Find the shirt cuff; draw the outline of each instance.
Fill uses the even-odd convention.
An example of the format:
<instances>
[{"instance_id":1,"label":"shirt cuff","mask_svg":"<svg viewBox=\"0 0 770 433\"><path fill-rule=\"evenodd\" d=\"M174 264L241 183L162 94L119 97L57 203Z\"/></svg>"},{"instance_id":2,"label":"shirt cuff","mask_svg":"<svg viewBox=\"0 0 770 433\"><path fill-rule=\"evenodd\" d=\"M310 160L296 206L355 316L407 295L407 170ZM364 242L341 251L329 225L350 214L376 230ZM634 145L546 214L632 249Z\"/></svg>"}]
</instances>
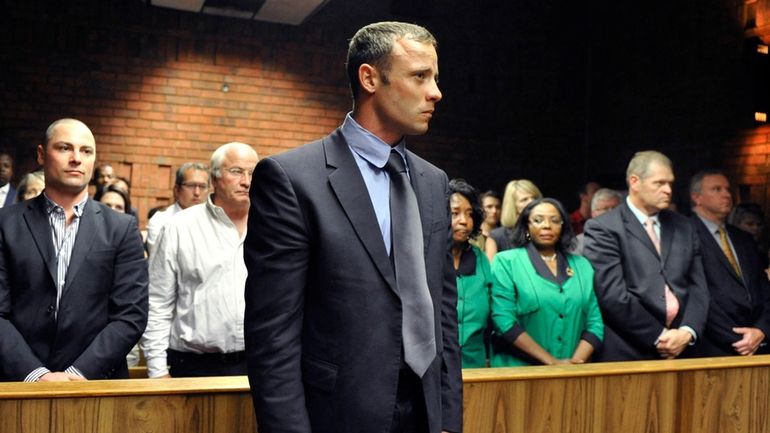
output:
<instances>
[{"instance_id":1,"label":"shirt cuff","mask_svg":"<svg viewBox=\"0 0 770 433\"><path fill-rule=\"evenodd\" d=\"M601 339L590 331L583 331L581 335L581 339L587 342L593 347L595 352L599 351L603 344Z\"/></svg>"},{"instance_id":2,"label":"shirt cuff","mask_svg":"<svg viewBox=\"0 0 770 433\"><path fill-rule=\"evenodd\" d=\"M150 378L154 378L164 376L169 374L169 371L167 363L167 357L163 356L163 357L150 358L146 359L148 376Z\"/></svg>"},{"instance_id":3,"label":"shirt cuff","mask_svg":"<svg viewBox=\"0 0 770 433\"><path fill-rule=\"evenodd\" d=\"M685 326L680 326L679 329L685 330L691 334L693 338L689 344L691 346L693 346L697 341L697 334L694 330L694 329L688 326L684 325Z\"/></svg>"},{"instance_id":4,"label":"shirt cuff","mask_svg":"<svg viewBox=\"0 0 770 433\"><path fill-rule=\"evenodd\" d=\"M67 373L74 374L84 379L86 379L86 378L77 368L73 366L69 366L65 371Z\"/></svg>"},{"instance_id":5,"label":"shirt cuff","mask_svg":"<svg viewBox=\"0 0 770 433\"><path fill-rule=\"evenodd\" d=\"M24 380L24 382L35 382L39 381L42 376L48 373L50 373L50 370L45 367L38 367L27 375Z\"/></svg>"},{"instance_id":6,"label":"shirt cuff","mask_svg":"<svg viewBox=\"0 0 770 433\"><path fill-rule=\"evenodd\" d=\"M526 331L519 323L515 323L512 328L501 336L503 340L511 344L513 344L520 335Z\"/></svg>"}]
</instances>

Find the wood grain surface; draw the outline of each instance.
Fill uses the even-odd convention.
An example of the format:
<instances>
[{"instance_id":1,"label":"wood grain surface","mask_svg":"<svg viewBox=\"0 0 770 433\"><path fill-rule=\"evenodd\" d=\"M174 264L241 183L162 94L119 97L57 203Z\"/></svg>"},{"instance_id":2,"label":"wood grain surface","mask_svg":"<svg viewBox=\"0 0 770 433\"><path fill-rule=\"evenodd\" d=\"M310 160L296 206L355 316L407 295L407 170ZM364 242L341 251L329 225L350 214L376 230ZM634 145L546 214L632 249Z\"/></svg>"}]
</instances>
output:
<instances>
[{"instance_id":1,"label":"wood grain surface","mask_svg":"<svg viewBox=\"0 0 770 433\"><path fill-rule=\"evenodd\" d=\"M464 370L464 433L580 433L592 432L629 433L770 433L770 356L756 356L686 360L612 363L549 367L528 367ZM0 383L0 433L139 433L252 433L256 430L247 377L140 379L67 383Z\"/></svg>"}]
</instances>

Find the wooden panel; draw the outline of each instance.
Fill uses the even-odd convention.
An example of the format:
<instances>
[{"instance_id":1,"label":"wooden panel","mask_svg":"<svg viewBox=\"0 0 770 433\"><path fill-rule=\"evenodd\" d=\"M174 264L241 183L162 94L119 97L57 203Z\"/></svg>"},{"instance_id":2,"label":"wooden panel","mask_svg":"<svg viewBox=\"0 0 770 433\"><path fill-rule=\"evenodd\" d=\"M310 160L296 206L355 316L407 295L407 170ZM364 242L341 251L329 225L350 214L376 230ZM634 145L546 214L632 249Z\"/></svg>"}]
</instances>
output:
<instances>
[{"instance_id":1,"label":"wooden panel","mask_svg":"<svg viewBox=\"0 0 770 433\"><path fill-rule=\"evenodd\" d=\"M649 433L767 433L770 428L770 356L594 364L567 366L464 370L464 432L469 433L573 433L596 432ZM229 377L118 380L69 383L0 383L0 432L35 433L45 431L56 433L184 433L191 432L208 433L255 432L256 428L247 377Z\"/></svg>"}]
</instances>

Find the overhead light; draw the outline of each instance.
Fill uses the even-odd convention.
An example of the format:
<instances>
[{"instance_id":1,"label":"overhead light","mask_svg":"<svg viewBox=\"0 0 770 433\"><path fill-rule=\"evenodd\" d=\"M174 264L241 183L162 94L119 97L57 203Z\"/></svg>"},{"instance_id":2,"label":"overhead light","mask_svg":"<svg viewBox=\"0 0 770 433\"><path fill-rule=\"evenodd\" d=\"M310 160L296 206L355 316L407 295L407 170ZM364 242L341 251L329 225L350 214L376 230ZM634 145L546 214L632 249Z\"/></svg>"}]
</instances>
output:
<instances>
[{"instance_id":1,"label":"overhead light","mask_svg":"<svg viewBox=\"0 0 770 433\"><path fill-rule=\"evenodd\" d=\"M769 50L768 45L758 44L756 47L756 52L762 54L767 55L769 54Z\"/></svg>"},{"instance_id":2,"label":"overhead light","mask_svg":"<svg viewBox=\"0 0 770 433\"><path fill-rule=\"evenodd\" d=\"M766 123L767 121L767 113L763 112L756 112L754 113L755 121L760 122Z\"/></svg>"}]
</instances>

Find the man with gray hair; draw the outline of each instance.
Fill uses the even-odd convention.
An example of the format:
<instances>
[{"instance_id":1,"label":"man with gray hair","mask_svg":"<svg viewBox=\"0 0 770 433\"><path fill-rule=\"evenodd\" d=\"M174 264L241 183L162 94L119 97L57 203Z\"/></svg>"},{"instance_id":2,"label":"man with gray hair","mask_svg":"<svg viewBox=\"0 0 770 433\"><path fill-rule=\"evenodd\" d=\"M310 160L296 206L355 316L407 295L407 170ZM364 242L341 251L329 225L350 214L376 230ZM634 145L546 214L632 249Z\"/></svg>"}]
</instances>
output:
<instances>
[{"instance_id":1,"label":"man with gray hair","mask_svg":"<svg viewBox=\"0 0 770 433\"><path fill-rule=\"evenodd\" d=\"M596 358L601 361L614 361L669 358L691 355L689 348L695 344L705 327L709 302L709 296L704 273L698 236L688 219L669 210L674 179L671 161L662 153L655 151L637 152L629 163L626 178L630 193L624 203L601 217L586 222L584 254L595 268L595 289L605 323L605 335L604 346Z\"/></svg>"},{"instance_id":2,"label":"man with gray hair","mask_svg":"<svg viewBox=\"0 0 770 433\"><path fill-rule=\"evenodd\" d=\"M171 217L180 211L194 205L203 203L208 195L209 185L209 175L207 167L202 164L194 162L186 162L180 166L176 173L175 183L173 191L175 199L175 203L164 210L156 213L149 219L147 227L147 237L146 241L148 254L152 254L160 232Z\"/></svg>"},{"instance_id":3,"label":"man with gray hair","mask_svg":"<svg viewBox=\"0 0 770 433\"><path fill-rule=\"evenodd\" d=\"M243 333L244 287L246 270L243 259L243 247L250 204L249 195L251 177L258 160L257 154L251 146L241 143L228 143L218 148L212 155L210 163L213 189L205 204L184 209L168 221L158 240L156 249L150 258L150 309L148 325L140 343L147 360L148 376L152 378L167 377L235 375L246 374Z\"/></svg>"},{"instance_id":4,"label":"man with gray hair","mask_svg":"<svg viewBox=\"0 0 770 433\"><path fill-rule=\"evenodd\" d=\"M595 218L600 216L620 205L623 198L622 194L615 190L607 188L600 188L593 193L590 205L590 217ZM575 238L575 243L571 253L581 255L583 254L584 240L584 233L579 233Z\"/></svg>"},{"instance_id":5,"label":"man with gray hair","mask_svg":"<svg viewBox=\"0 0 770 433\"><path fill-rule=\"evenodd\" d=\"M425 134L441 94L438 88L438 59L435 39L424 27L396 22L381 22L362 27L350 41L346 64L355 106L340 128L318 141L261 161L255 173L245 258L249 272L246 288L246 339L250 381L258 425L263 432L344 433L348 432L433 433L462 431L462 388L457 320L457 292L449 245L448 180L444 172L406 149L405 136Z\"/></svg>"}]
</instances>

